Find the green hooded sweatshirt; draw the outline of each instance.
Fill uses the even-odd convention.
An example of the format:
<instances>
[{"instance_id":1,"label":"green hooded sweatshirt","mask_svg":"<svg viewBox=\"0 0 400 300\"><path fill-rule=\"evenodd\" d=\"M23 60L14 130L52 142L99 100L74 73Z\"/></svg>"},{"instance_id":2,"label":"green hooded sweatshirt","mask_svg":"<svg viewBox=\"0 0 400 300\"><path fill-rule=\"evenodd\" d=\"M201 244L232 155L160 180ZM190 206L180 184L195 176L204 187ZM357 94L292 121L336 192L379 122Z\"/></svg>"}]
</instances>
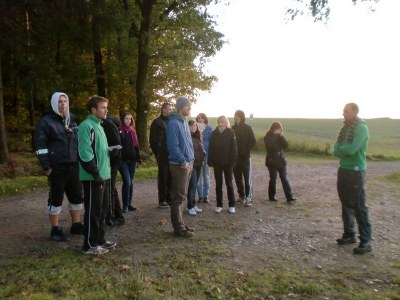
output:
<instances>
[{"instance_id":1,"label":"green hooded sweatshirt","mask_svg":"<svg viewBox=\"0 0 400 300\"><path fill-rule=\"evenodd\" d=\"M361 119L358 119L343 126L337 140L335 144L333 153L335 157L340 158L339 164L341 168L346 169L358 171L362 171L366 170L366 154L368 145L369 133L368 128L365 121Z\"/></svg>"},{"instance_id":2,"label":"green hooded sweatshirt","mask_svg":"<svg viewBox=\"0 0 400 300\"><path fill-rule=\"evenodd\" d=\"M110 179L111 175L110 168L110 163L107 139L102 126L101 125L101 120L90 114L78 127L78 149L80 162L79 175L81 181L89 180L90 181L94 181L94 176L99 175L105 180Z\"/></svg>"}]
</instances>

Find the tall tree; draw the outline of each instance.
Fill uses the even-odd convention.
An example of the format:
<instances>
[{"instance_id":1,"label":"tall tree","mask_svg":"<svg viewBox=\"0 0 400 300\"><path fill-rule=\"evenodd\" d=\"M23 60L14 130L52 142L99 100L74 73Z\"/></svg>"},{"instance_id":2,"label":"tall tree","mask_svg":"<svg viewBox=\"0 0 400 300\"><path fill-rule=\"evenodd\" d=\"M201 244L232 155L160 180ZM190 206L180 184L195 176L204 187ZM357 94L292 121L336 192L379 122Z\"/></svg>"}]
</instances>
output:
<instances>
[{"instance_id":1,"label":"tall tree","mask_svg":"<svg viewBox=\"0 0 400 300\"><path fill-rule=\"evenodd\" d=\"M216 78L204 76L201 71L204 58L213 56L223 45L222 34L215 32L212 16L208 14L206 8L211 3L220 1L204 0L193 1L189 0L163 1L151 0L136 0L135 4L139 10L139 16L134 16L131 24L130 33L136 39L138 47L136 87L136 103L137 129L139 140L147 147L147 133L148 113L152 104L160 98L160 91L164 91L162 98L167 98L173 93L181 92L194 99L197 89L202 89L208 85L203 82L211 83ZM169 58L171 64L176 66L173 72L165 75L166 78L170 77L169 82L172 83L174 77L181 80L181 82L175 81L175 84L169 85L165 84L156 86L150 85L158 81L156 79L172 69L162 61ZM200 62L196 72L192 72L195 68L196 59ZM175 76L182 73L187 76ZM178 84L182 88L177 88Z\"/></svg>"},{"instance_id":2,"label":"tall tree","mask_svg":"<svg viewBox=\"0 0 400 300\"><path fill-rule=\"evenodd\" d=\"M7 140L6 135L7 137L5 126L4 111L3 106L4 108L3 93L2 75L1 60L1 47L0 50L0 163L1 163L5 162L8 158L8 151Z\"/></svg>"}]
</instances>

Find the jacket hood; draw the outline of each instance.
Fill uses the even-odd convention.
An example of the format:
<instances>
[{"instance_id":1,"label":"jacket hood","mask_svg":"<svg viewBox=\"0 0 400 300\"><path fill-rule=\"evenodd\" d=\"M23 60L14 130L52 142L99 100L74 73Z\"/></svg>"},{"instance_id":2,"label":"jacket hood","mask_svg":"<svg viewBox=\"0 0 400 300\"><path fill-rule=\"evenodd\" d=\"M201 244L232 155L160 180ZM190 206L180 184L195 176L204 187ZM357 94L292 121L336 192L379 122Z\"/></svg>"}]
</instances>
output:
<instances>
[{"instance_id":1,"label":"jacket hood","mask_svg":"<svg viewBox=\"0 0 400 300\"><path fill-rule=\"evenodd\" d=\"M58 115L60 115L60 113L58 109L58 101L60 96L65 96L67 100L68 103L69 104L69 100L68 96L64 93L60 92L56 92L52 95L51 100L51 106L53 111ZM70 121L69 105L68 105L68 109L66 110L64 114L65 125L68 129Z\"/></svg>"},{"instance_id":2,"label":"jacket hood","mask_svg":"<svg viewBox=\"0 0 400 300\"><path fill-rule=\"evenodd\" d=\"M176 112L171 112L168 118L171 119L176 119L185 120L185 119L180 113Z\"/></svg>"},{"instance_id":3,"label":"jacket hood","mask_svg":"<svg viewBox=\"0 0 400 300\"><path fill-rule=\"evenodd\" d=\"M241 121L240 124L241 124L245 123L246 117L245 118L245 113L241 110L237 110L234 115L235 116L236 116L240 117ZM235 123L236 125L236 120Z\"/></svg>"}]
</instances>

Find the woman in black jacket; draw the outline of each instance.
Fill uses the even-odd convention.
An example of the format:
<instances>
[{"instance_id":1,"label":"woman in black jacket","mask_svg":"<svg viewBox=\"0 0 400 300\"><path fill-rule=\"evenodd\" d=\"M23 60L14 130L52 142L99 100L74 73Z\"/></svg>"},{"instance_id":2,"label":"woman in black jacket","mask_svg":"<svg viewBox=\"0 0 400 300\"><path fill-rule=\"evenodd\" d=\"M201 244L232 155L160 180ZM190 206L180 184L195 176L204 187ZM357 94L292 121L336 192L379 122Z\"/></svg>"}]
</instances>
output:
<instances>
[{"instance_id":1,"label":"woman in black jacket","mask_svg":"<svg viewBox=\"0 0 400 300\"><path fill-rule=\"evenodd\" d=\"M142 161L141 160L139 145L137 135L135 129L134 130L135 125L133 117L130 113L123 113L121 117L121 125L119 129L121 138L121 143L122 147L121 152L121 164L119 168L122 178L123 182L122 189L122 194L123 212L126 213L137 209L132 205L133 191L133 181L135 174L137 163Z\"/></svg>"},{"instance_id":2,"label":"woman in black jacket","mask_svg":"<svg viewBox=\"0 0 400 300\"><path fill-rule=\"evenodd\" d=\"M224 175L227 190L229 205L229 213L235 213L235 201L233 183L232 181L233 177L233 168L237 160L238 155L235 135L234 131L230 128L229 120L224 116L220 116L217 120L217 128L212 133L210 138L208 154L208 165L214 169L214 173L216 188L217 207L215 209L215 213L221 213L223 204L222 205L223 191L222 193L223 175Z\"/></svg>"},{"instance_id":3,"label":"woman in black jacket","mask_svg":"<svg viewBox=\"0 0 400 300\"><path fill-rule=\"evenodd\" d=\"M287 172L286 167L287 163L282 151L288 148L288 143L285 138L283 134L283 128L280 122L275 121L277 122L273 122L270 128L267 132L264 138L264 141L267 153L266 157L265 164L268 168L270 176L268 191L269 199L271 201L277 201L276 194L276 185L277 173L279 173L285 195L288 202L289 203L296 200L292 193L287 177Z\"/></svg>"}]
</instances>

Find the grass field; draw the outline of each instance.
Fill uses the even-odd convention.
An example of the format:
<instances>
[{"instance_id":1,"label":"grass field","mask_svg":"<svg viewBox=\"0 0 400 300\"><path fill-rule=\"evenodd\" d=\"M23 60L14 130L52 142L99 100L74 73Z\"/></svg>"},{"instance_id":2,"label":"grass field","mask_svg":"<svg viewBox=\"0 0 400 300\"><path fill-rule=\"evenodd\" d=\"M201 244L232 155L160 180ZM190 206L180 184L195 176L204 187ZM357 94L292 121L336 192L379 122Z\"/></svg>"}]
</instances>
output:
<instances>
[{"instance_id":1,"label":"grass field","mask_svg":"<svg viewBox=\"0 0 400 300\"><path fill-rule=\"evenodd\" d=\"M252 120L248 118L247 123L251 125L258 140L262 138L273 121L280 121L283 125L285 134L291 147L290 151L304 153L310 152L316 154L330 154L331 150L342 125L342 119L300 119L290 118L282 119L260 118L255 118ZM369 129L370 137L368 153L370 157L385 159L400 159L400 119L379 118L381 119L366 119ZM216 127L216 118L210 118L209 122L211 126ZM264 151L263 144L258 143L258 151ZM235 122L230 118L231 126Z\"/></svg>"}]
</instances>

